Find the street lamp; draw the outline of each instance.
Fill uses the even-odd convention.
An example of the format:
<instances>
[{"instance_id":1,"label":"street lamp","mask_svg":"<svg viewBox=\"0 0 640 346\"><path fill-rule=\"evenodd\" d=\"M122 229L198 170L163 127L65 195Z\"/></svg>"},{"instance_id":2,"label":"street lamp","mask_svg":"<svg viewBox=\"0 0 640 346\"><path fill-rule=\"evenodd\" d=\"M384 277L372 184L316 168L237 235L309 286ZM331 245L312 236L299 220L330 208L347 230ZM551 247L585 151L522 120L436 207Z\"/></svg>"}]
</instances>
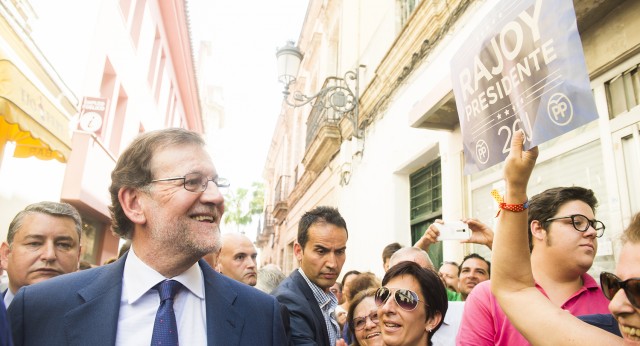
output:
<instances>
[{"instance_id":1,"label":"street lamp","mask_svg":"<svg viewBox=\"0 0 640 346\"><path fill-rule=\"evenodd\" d=\"M294 45L292 41L288 41L285 46L278 49L276 54L278 67L278 80L285 85L283 93L285 102L290 106L295 107L299 107L307 104L315 100L313 107L318 106L327 109L331 108L340 115L346 116L353 122L354 136L360 139L358 128L359 76L358 74L360 66L354 71L347 71L342 78L333 76L327 77L328 85L312 96L308 96L298 91L293 91L293 101L289 100L290 91L289 86L295 82L303 55L298 48Z\"/></svg>"}]
</instances>

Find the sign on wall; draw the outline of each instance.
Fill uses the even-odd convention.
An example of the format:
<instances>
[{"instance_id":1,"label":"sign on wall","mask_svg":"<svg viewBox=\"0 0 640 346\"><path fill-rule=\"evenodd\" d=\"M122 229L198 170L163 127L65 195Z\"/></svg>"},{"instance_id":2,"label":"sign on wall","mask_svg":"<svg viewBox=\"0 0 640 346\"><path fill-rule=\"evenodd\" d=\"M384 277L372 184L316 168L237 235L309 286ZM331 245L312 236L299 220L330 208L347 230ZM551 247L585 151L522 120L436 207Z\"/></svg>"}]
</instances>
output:
<instances>
[{"instance_id":1,"label":"sign on wall","mask_svg":"<svg viewBox=\"0 0 640 346\"><path fill-rule=\"evenodd\" d=\"M572 0L502 0L473 32L454 57L451 63L454 92L464 144L465 174L471 174L490 167L504 160L508 154L512 135L518 129L523 129L526 135L525 150L538 145L597 119L597 113L590 86L583 51L578 32Z\"/></svg>"},{"instance_id":2,"label":"sign on wall","mask_svg":"<svg viewBox=\"0 0 640 346\"><path fill-rule=\"evenodd\" d=\"M105 116L107 112L108 102L108 98L88 97L84 97L81 107L80 116L80 128L85 131L92 132L98 131L102 127Z\"/></svg>"}]
</instances>

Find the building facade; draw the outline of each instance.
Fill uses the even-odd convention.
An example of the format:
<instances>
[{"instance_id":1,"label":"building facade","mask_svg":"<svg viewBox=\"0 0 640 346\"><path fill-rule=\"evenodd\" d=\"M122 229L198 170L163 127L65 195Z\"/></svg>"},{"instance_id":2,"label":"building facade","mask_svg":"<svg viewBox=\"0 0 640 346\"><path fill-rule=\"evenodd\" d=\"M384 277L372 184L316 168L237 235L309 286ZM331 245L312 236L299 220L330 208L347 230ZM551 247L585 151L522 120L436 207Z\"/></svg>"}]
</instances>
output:
<instances>
[{"instance_id":1,"label":"building facade","mask_svg":"<svg viewBox=\"0 0 640 346\"><path fill-rule=\"evenodd\" d=\"M145 131L169 127L183 127L202 133L204 129L190 37L189 21L185 1L126 0L120 1L69 1L62 5L46 1L22 1L2 2L2 16L8 27L3 33L3 53L8 50L9 59L33 86L33 93L43 106L46 119L56 119L56 123L40 123L38 127L24 127L21 122L41 116L42 110L19 107L24 110L17 121L3 113L2 118L41 139L43 147L55 153L56 166L52 168L50 163L32 159L21 162L6 151L0 169L14 177L13 188L3 183L0 204L3 224L8 226L13 215L28 204L45 199L68 202L78 208L83 218L82 258L98 265L117 254L120 240L110 232L109 195L110 175L119 154L135 136ZM61 24L60 15L66 12L83 14ZM56 140L41 136L38 131L54 133ZM21 100L9 99L13 104Z\"/></svg>"},{"instance_id":2,"label":"building facade","mask_svg":"<svg viewBox=\"0 0 640 346\"><path fill-rule=\"evenodd\" d=\"M501 1L444 0L440 1L382 0L371 2L339 1L311 1L297 45L304 55L297 81L292 87L309 95L320 89L330 76L342 76L348 70L358 70L360 78L359 114L356 133L345 116L335 121L325 120L317 131L312 125L316 110L310 106L292 108L284 103L265 169L267 187L265 226L257 239L263 250L262 261L276 263L288 272L297 266L291 254L301 213L320 204L339 207L349 226L346 269L369 270L382 275L381 252L385 245L396 241L406 246L412 244L437 217L448 221L472 216L491 226L497 209L489 191L501 187L501 164L469 176L463 174L463 142L452 87L451 60L471 33L479 28L482 20ZM637 72L640 61L640 37L636 18L640 11L640 4L634 1L574 1L577 22L599 119L542 145L540 154L529 191L532 195L550 187L577 185L593 189L600 202L596 216L607 225L592 271L611 270L618 248L616 239L633 214L639 211L636 186L633 178L638 168L638 131L640 91ZM447 241L433 245L430 253L437 266L444 260L460 261L466 253L476 252L489 257L487 247Z\"/></svg>"}]
</instances>

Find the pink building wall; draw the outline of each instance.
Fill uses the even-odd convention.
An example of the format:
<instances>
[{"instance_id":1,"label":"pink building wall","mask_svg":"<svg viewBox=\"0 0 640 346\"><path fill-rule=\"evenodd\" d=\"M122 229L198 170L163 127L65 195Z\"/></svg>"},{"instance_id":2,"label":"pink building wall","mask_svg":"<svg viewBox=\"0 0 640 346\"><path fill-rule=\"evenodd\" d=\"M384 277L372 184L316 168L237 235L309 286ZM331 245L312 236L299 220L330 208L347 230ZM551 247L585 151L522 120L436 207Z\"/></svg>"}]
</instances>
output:
<instances>
[{"instance_id":1,"label":"pink building wall","mask_svg":"<svg viewBox=\"0 0 640 346\"><path fill-rule=\"evenodd\" d=\"M103 117L101 127L93 132L82 131L77 125L70 129L72 149L66 163L62 164L64 172L62 180L54 179L48 182L48 188L60 191L58 199L75 205L82 214L86 233L83 242L83 251L92 263L99 264L117 254L119 239L110 232L109 198L110 173L121 150L140 132L174 126L182 127L203 133L203 124L196 79L185 1L145 0L96 1L70 0L63 4L37 0L31 0L36 16L26 20L34 26L29 34L42 54L80 102L85 97L107 98L109 106ZM2 203L14 203L16 211L43 198L39 191L30 192L25 189ZM71 111L65 114L72 124L78 124L81 104L76 104L78 114ZM60 12L80 14L70 20L60 21ZM13 183L30 186L26 178ZM1 215L3 221L12 219L13 215ZM55 199L50 192L45 199Z\"/></svg>"}]
</instances>

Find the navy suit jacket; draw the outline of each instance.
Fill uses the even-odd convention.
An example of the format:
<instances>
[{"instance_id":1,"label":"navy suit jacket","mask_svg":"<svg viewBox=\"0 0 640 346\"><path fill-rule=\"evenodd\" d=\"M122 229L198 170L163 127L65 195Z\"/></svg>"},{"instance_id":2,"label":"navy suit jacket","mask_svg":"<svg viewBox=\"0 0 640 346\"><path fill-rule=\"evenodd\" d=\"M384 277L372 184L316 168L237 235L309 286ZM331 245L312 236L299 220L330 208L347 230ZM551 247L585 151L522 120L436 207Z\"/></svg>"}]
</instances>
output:
<instances>
[{"instance_id":1,"label":"navy suit jacket","mask_svg":"<svg viewBox=\"0 0 640 346\"><path fill-rule=\"evenodd\" d=\"M589 315L576 316L583 321L620 337L622 337L617 320L610 314L593 314Z\"/></svg>"},{"instance_id":2,"label":"navy suit jacket","mask_svg":"<svg viewBox=\"0 0 640 346\"><path fill-rule=\"evenodd\" d=\"M0 301L0 346L13 346L12 342L11 333L9 325L7 318L7 312L3 301ZM3 295L4 297L4 292Z\"/></svg>"},{"instance_id":3,"label":"navy suit jacket","mask_svg":"<svg viewBox=\"0 0 640 346\"><path fill-rule=\"evenodd\" d=\"M125 256L113 264L60 276L20 289L9 308L8 313L15 345L77 345L86 346L115 345L121 296ZM199 262L205 282L206 322L208 345L268 345L279 346L289 344L283 321L287 319L286 312L274 298L256 289L223 276L215 271L201 259Z\"/></svg>"},{"instance_id":4,"label":"navy suit jacket","mask_svg":"<svg viewBox=\"0 0 640 346\"><path fill-rule=\"evenodd\" d=\"M291 337L291 341L293 345L308 345L331 346L324 317L310 287L298 270L294 270L291 275L284 280L272 293L278 300L282 304L288 309L290 315Z\"/></svg>"}]
</instances>

